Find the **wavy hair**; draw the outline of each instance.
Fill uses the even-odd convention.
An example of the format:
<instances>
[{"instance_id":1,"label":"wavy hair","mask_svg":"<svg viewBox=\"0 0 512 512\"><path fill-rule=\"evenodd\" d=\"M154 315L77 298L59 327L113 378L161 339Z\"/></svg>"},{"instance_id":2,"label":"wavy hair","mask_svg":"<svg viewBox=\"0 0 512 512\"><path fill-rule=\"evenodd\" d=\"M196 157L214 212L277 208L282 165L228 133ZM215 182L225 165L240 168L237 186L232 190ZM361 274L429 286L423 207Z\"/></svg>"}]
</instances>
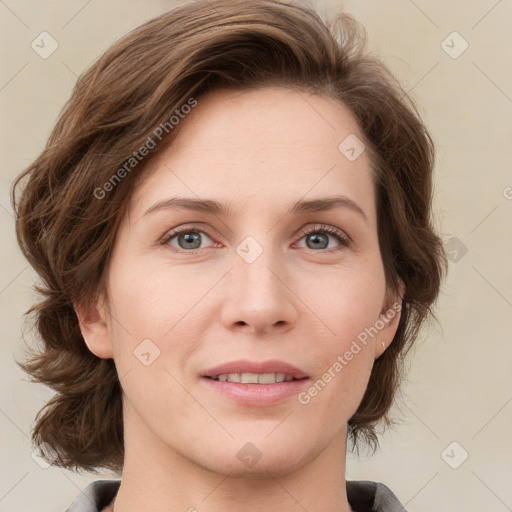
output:
<instances>
[{"instance_id":1,"label":"wavy hair","mask_svg":"<svg viewBox=\"0 0 512 512\"><path fill-rule=\"evenodd\" d=\"M369 152L377 196L378 234L388 292L397 293L400 278L405 285L400 322L392 344L374 364L366 392L354 416L349 421L349 432L356 447L361 437L370 444L377 445L376 423L383 418L389 424L388 412L403 374L403 358L432 312L447 264L441 241L434 229L431 214L433 186L434 144L414 104L386 66L366 50L365 30L346 12L324 22L311 6L297 1L271 0L196 0L183 4L139 26L117 41L80 76L55 125L43 152L14 181L11 192L17 239L22 252L42 280L33 287L41 297L24 315L33 314L41 345L27 351L25 362L17 362L34 381L50 387L56 393L38 413L31 439L51 464L74 470L122 469L124 456L122 404L122 391L113 359L100 359L89 351L82 337L74 304L91 305L99 293L106 291L106 273L119 223L148 162L172 143L176 129L169 129L141 163L112 186L106 185L148 141L186 103L212 89L233 87L244 89L266 86L281 86L332 97L348 107L359 125Z\"/></svg>"}]
</instances>

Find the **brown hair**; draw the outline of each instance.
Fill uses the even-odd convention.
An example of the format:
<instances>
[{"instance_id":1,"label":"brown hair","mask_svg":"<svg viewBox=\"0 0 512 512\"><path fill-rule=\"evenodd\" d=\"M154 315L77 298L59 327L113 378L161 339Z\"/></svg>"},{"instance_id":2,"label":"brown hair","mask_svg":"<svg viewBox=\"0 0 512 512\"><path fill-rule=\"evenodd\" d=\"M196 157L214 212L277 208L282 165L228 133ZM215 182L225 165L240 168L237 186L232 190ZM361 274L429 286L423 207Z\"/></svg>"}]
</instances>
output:
<instances>
[{"instance_id":1,"label":"brown hair","mask_svg":"<svg viewBox=\"0 0 512 512\"><path fill-rule=\"evenodd\" d=\"M399 277L405 285L400 322L393 342L374 365L364 398L348 426L355 443L361 435L373 445L377 442L375 427L378 420L386 417L402 375L403 358L425 320L433 315L432 306L438 294L447 262L440 239L433 230L431 218L433 143L414 105L385 66L365 50L365 31L345 12L325 24L312 8L300 3L269 0L198 0L181 5L139 26L119 40L80 77L41 154L13 183L11 200L16 213L16 233L21 250L43 281L33 288L44 297L25 314L35 313L36 326L43 345L20 365L35 381L51 387L56 393L37 415L32 440L55 466L93 471L100 467L121 471L124 456L121 388L113 359L99 359L88 350L81 334L74 305L88 307L105 288L107 268L118 226L145 165L171 142L175 133L168 121L177 110L206 91L222 87L250 88L277 85L337 98L350 109L361 129L371 158L377 195L378 233L388 292L397 293ZM164 141L153 147L139 168L127 170L126 163L155 136L157 128L167 126ZM24 177L28 181L16 205L16 189Z\"/></svg>"}]
</instances>

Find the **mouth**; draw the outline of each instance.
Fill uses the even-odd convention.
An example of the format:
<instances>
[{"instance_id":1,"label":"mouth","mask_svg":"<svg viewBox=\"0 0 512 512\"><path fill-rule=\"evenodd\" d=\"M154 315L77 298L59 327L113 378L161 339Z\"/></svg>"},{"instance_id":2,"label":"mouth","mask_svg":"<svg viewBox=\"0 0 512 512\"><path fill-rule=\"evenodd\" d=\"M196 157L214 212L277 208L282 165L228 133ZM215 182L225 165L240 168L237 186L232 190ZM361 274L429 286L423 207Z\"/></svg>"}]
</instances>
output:
<instances>
[{"instance_id":1,"label":"mouth","mask_svg":"<svg viewBox=\"0 0 512 512\"><path fill-rule=\"evenodd\" d=\"M204 377L215 381L240 383L245 384L272 384L284 382L288 382L307 379L309 377L296 378L292 375L283 373L262 373L260 374L243 372L245 373L225 373L214 376L206 376Z\"/></svg>"},{"instance_id":2,"label":"mouth","mask_svg":"<svg viewBox=\"0 0 512 512\"><path fill-rule=\"evenodd\" d=\"M218 396L222 396L243 406L257 407L274 405L292 397L304 389L309 378L307 374L298 368L282 361L272 360L261 362L253 362L245 360L240 360L220 365L205 372L200 376L207 386L208 390Z\"/></svg>"},{"instance_id":3,"label":"mouth","mask_svg":"<svg viewBox=\"0 0 512 512\"><path fill-rule=\"evenodd\" d=\"M235 382L249 384L270 384L297 380L301 380L309 377L306 373L300 369L288 363L278 360L269 360L261 362L245 360L239 360L222 364L203 372L201 376L224 382Z\"/></svg>"}]
</instances>

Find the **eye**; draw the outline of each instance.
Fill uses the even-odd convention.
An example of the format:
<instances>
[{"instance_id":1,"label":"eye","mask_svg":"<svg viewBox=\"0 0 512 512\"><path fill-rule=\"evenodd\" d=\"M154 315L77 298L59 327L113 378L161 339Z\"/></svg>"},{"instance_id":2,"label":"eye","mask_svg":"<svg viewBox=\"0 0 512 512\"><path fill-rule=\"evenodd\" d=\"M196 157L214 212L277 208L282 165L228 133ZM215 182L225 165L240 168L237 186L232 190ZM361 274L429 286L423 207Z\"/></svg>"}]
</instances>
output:
<instances>
[{"instance_id":1,"label":"eye","mask_svg":"<svg viewBox=\"0 0 512 512\"><path fill-rule=\"evenodd\" d=\"M312 228L307 228L300 233L301 239L306 237L306 247L311 249L318 250L318 249L323 250L327 249L327 253L331 250L340 250L350 245L350 238L339 229L328 226L321 225L317 225ZM334 238L342 247L329 247L329 237Z\"/></svg>"},{"instance_id":2,"label":"eye","mask_svg":"<svg viewBox=\"0 0 512 512\"><path fill-rule=\"evenodd\" d=\"M196 250L202 249L201 245L202 239L205 235L210 240L212 239L203 231L193 226L188 226L173 231L165 236L161 243L164 245L170 245L180 252L190 252ZM174 238L177 246L170 242L174 240Z\"/></svg>"},{"instance_id":3,"label":"eye","mask_svg":"<svg viewBox=\"0 0 512 512\"><path fill-rule=\"evenodd\" d=\"M302 230L300 234L300 239L306 238L306 247L315 251L322 250L328 252L340 250L350 245L351 239L339 229L323 225L316 225L316 226ZM174 248L177 252L188 252L199 251L205 248L202 244L204 237L211 241L213 240L202 230L195 226L186 226L179 229L174 230L167 234L161 242L164 245L169 245ZM338 247L329 247L329 238L335 239L338 243Z\"/></svg>"}]
</instances>

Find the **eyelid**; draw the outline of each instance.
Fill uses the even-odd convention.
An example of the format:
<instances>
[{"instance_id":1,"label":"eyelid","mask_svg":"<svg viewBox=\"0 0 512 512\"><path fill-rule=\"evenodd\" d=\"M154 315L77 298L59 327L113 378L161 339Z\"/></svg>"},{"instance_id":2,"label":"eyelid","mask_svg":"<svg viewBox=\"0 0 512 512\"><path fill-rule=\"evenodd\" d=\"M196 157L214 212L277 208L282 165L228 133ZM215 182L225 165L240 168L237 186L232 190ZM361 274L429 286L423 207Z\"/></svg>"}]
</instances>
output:
<instances>
[{"instance_id":1,"label":"eyelid","mask_svg":"<svg viewBox=\"0 0 512 512\"><path fill-rule=\"evenodd\" d=\"M343 231L338 228L331 226L319 223L318 223L313 226L304 228L299 232L299 239L301 239L305 236L309 234L317 232L321 232L326 233L336 238L339 238L340 244L347 246L351 244L352 240L350 236ZM325 250L322 252L326 252Z\"/></svg>"},{"instance_id":2,"label":"eyelid","mask_svg":"<svg viewBox=\"0 0 512 512\"><path fill-rule=\"evenodd\" d=\"M207 235L211 239L213 240L213 237L209 234L207 229L200 227L200 223L191 223L182 225L167 232L163 236L160 240L160 244L165 245L169 245L170 240L183 232L191 232L196 231ZM174 247L172 249L176 252L196 254L207 248L200 249L185 250Z\"/></svg>"},{"instance_id":3,"label":"eyelid","mask_svg":"<svg viewBox=\"0 0 512 512\"><path fill-rule=\"evenodd\" d=\"M352 242L352 238L343 231L338 228L320 223L317 223L312 226L302 228L297 235L299 241L309 234L318 232L325 233L337 239L341 247L337 247L328 249L323 249L316 251L312 250L313 252L324 253L330 253L348 247ZM168 245L170 240L184 232L199 232L205 234L213 241L213 237L208 233L208 229L199 227L201 223L189 223L169 231L161 238L160 243L163 245ZM197 254L209 248L204 248L185 250L173 247L174 252L183 253Z\"/></svg>"}]
</instances>

